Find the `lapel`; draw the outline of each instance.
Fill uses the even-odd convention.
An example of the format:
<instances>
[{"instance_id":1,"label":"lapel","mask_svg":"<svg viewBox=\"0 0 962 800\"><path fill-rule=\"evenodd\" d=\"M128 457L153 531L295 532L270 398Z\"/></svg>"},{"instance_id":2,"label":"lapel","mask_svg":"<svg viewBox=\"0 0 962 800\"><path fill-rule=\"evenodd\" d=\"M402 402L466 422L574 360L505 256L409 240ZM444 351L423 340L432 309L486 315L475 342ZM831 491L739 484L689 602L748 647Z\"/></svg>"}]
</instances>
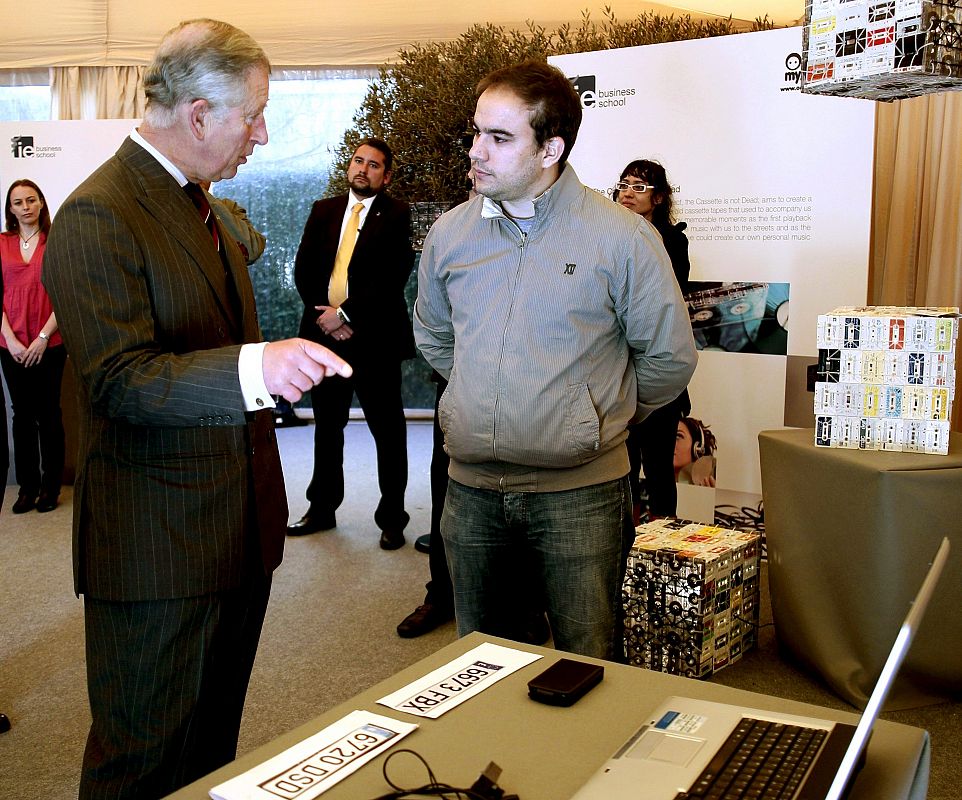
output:
<instances>
[{"instance_id":1,"label":"lapel","mask_svg":"<svg viewBox=\"0 0 962 800\"><path fill-rule=\"evenodd\" d=\"M376 195L362 227L358 240L357 247L367 246L368 242L377 240L378 233L382 225L384 208L386 200L382 191Z\"/></svg>"},{"instance_id":2,"label":"lapel","mask_svg":"<svg viewBox=\"0 0 962 800\"><path fill-rule=\"evenodd\" d=\"M165 231L169 232L196 266L210 286L218 308L236 333L243 329L243 318L253 309L253 299L246 274L240 281L237 271L237 262L244 263L236 244L215 218L221 243L225 250L229 266L227 271L207 228L189 197L176 181L152 155L128 138L118 151L118 155L135 174L139 182L135 190L137 202ZM228 273L233 280L240 300L240 309L232 301L235 289L228 284Z\"/></svg>"},{"instance_id":3,"label":"lapel","mask_svg":"<svg viewBox=\"0 0 962 800\"><path fill-rule=\"evenodd\" d=\"M384 220L384 213L387 200L383 193L377 194L368 212L361 229L358 238L352 257L351 268L352 273L360 265L364 265L368 263L377 264L377 259L367 252L380 241L380 235Z\"/></svg>"},{"instance_id":4,"label":"lapel","mask_svg":"<svg viewBox=\"0 0 962 800\"><path fill-rule=\"evenodd\" d=\"M349 199L349 195L332 198L330 208L327 220L328 228L328 240L330 243L330 265L333 266L333 261L340 244L340 239L341 227Z\"/></svg>"}]
</instances>

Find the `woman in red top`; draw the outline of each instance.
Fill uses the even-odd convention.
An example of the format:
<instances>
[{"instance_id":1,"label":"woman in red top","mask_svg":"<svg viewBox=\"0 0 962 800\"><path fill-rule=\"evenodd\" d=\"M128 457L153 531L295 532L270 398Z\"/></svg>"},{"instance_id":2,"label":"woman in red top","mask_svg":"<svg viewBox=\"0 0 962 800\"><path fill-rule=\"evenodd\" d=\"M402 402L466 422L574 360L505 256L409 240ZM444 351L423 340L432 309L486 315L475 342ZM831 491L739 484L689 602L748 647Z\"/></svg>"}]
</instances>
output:
<instances>
[{"instance_id":1,"label":"woman in red top","mask_svg":"<svg viewBox=\"0 0 962 800\"><path fill-rule=\"evenodd\" d=\"M51 303L41 283L42 258L50 225L50 215L42 192L33 181L22 179L13 182L7 194L5 208L5 232L0 235L0 263L3 279L2 325L0 329L0 363L9 390L13 414L12 426L15 469L20 493L12 508L13 513L23 513L35 508L43 513L57 507L64 464L64 435L60 404L61 383L66 356Z\"/></svg>"}]
</instances>

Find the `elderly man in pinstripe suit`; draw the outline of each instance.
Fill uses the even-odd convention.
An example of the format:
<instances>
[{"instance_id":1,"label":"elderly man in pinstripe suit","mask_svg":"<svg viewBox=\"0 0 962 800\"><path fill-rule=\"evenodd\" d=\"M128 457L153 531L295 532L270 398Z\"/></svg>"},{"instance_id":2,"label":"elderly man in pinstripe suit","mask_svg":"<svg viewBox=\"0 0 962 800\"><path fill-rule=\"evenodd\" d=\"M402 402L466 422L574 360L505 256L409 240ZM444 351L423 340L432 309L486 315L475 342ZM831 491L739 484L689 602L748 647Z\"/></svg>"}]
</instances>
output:
<instances>
[{"instance_id":1,"label":"elderly man in pinstripe suit","mask_svg":"<svg viewBox=\"0 0 962 800\"><path fill-rule=\"evenodd\" d=\"M294 401L327 376L351 374L348 364L318 344L298 339L262 344L250 285L241 251L213 215L199 182L230 178L267 136L263 113L268 97L269 61L261 48L241 30L213 20L192 20L167 33L144 77L148 105L143 124L62 205L49 239L43 275L81 388L80 466L74 496L74 567L76 592L84 594L88 689L93 719L83 759L80 798L150 798L162 796L233 759L246 692L275 567L281 562L287 515L286 497L270 409L275 394Z\"/></svg>"}]
</instances>

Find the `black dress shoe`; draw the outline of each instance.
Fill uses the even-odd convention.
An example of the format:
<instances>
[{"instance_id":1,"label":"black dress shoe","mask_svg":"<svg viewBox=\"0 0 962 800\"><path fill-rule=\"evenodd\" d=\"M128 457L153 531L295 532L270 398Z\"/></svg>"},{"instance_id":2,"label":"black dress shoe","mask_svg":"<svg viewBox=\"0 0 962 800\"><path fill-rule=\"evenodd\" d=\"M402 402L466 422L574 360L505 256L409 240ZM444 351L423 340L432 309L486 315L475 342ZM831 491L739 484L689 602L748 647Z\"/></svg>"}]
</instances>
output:
<instances>
[{"instance_id":1,"label":"black dress shoe","mask_svg":"<svg viewBox=\"0 0 962 800\"><path fill-rule=\"evenodd\" d=\"M313 514L308 512L301 519L287 527L287 536L302 536L332 529L336 527L336 519L334 514L326 515Z\"/></svg>"},{"instance_id":2,"label":"black dress shoe","mask_svg":"<svg viewBox=\"0 0 962 800\"><path fill-rule=\"evenodd\" d=\"M25 513L35 508L36 504L37 496L33 494L26 494L21 492L12 507L12 513L17 514Z\"/></svg>"},{"instance_id":3,"label":"black dress shoe","mask_svg":"<svg viewBox=\"0 0 962 800\"><path fill-rule=\"evenodd\" d=\"M454 612L432 604L426 603L419 606L397 626L397 634L403 638L414 638L425 634L454 619Z\"/></svg>"},{"instance_id":4,"label":"black dress shoe","mask_svg":"<svg viewBox=\"0 0 962 800\"><path fill-rule=\"evenodd\" d=\"M381 531L380 540L380 548L387 550L394 550L402 547L405 543L405 538L401 529L388 528Z\"/></svg>"},{"instance_id":5,"label":"black dress shoe","mask_svg":"<svg viewBox=\"0 0 962 800\"><path fill-rule=\"evenodd\" d=\"M430 554L430 534L425 534L416 538L414 546L417 551L426 554Z\"/></svg>"},{"instance_id":6,"label":"black dress shoe","mask_svg":"<svg viewBox=\"0 0 962 800\"><path fill-rule=\"evenodd\" d=\"M58 504L58 495L52 495L42 491L40 494L36 504L36 508L38 512L43 513L49 512L57 508Z\"/></svg>"}]
</instances>

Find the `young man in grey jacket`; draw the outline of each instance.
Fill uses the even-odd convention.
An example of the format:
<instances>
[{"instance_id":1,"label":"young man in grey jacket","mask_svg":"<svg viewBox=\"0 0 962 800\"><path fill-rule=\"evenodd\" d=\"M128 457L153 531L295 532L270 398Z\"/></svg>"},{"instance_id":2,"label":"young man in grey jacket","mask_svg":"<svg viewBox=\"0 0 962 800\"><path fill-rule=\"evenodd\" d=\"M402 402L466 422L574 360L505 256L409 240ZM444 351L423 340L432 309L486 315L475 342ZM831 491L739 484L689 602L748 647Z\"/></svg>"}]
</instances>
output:
<instances>
[{"instance_id":1,"label":"young man in grey jacket","mask_svg":"<svg viewBox=\"0 0 962 800\"><path fill-rule=\"evenodd\" d=\"M424 243L414 324L417 343L428 363L449 381L438 411L451 463L442 530L453 582L459 635L475 630L497 635L510 628L517 588L505 586L522 569L527 593L542 596L557 648L609 659L619 650L615 630L626 557L632 535L626 427L677 396L687 385L697 359L688 316L659 235L650 224L581 184L567 160L581 121L580 100L563 73L543 63L529 62L495 71L480 81L470 156L478 196L440 217Z\"/></svg>"}]
</instances>

